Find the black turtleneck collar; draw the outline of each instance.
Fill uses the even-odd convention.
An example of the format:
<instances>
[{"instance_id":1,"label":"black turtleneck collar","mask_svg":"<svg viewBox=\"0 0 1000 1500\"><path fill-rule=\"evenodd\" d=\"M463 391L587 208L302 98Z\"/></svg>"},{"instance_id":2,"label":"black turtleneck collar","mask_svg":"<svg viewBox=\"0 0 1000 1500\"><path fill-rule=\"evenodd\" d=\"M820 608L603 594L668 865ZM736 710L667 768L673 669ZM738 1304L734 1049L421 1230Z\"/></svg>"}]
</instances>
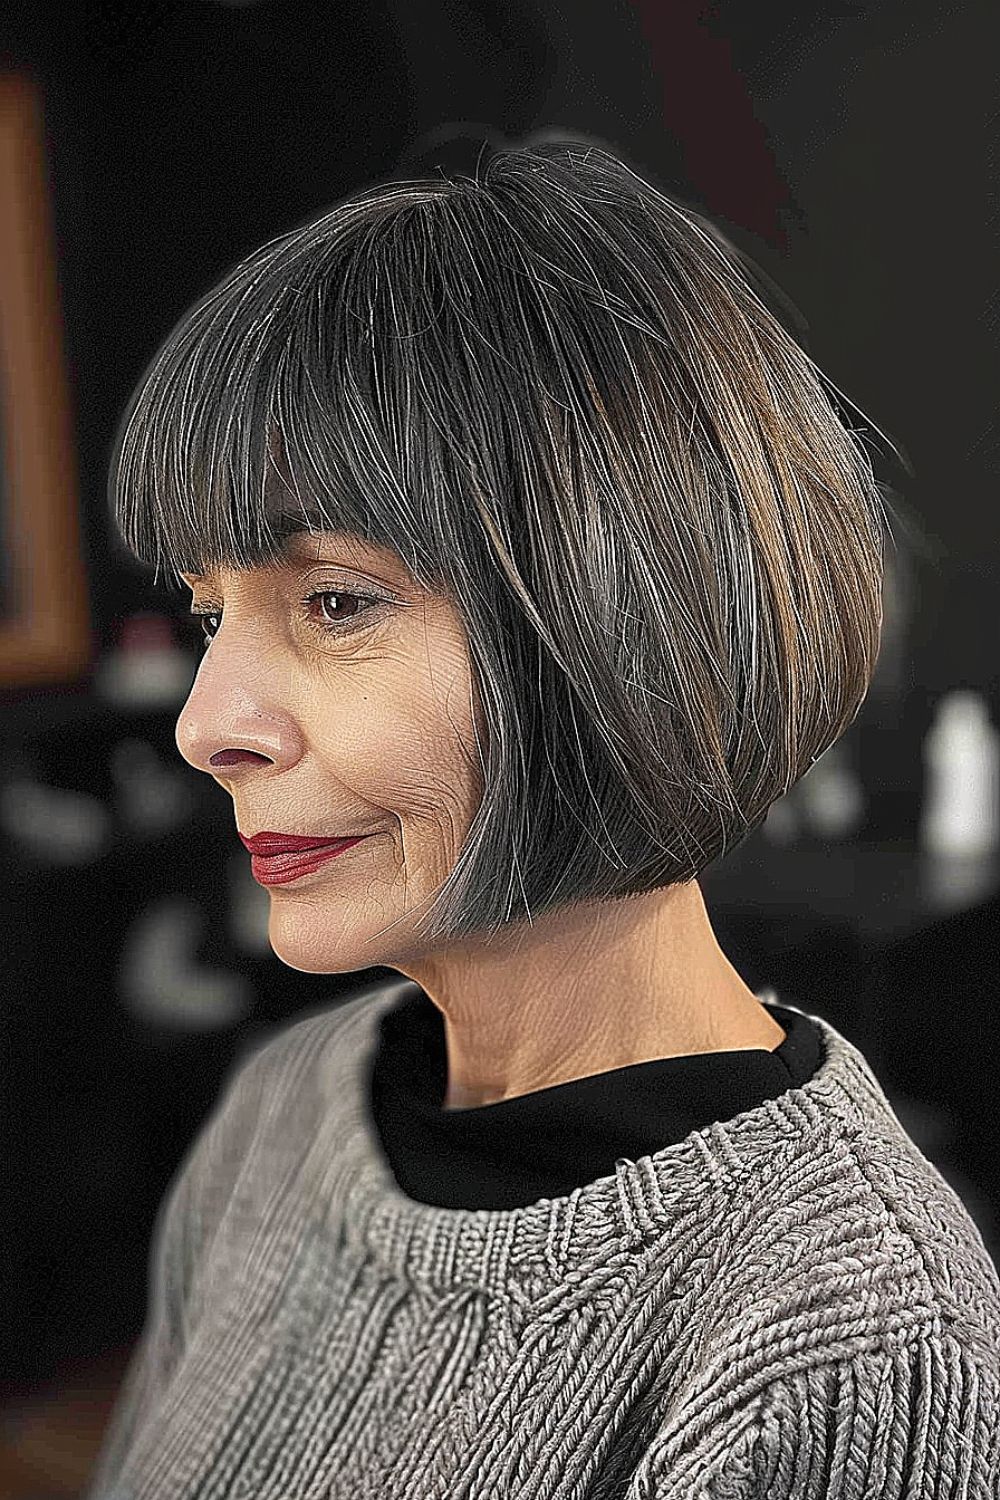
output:
<instances>
[{"instance_id":1,"label":"black turtleneck collar","mask_svg":"<svg viewBox=\"0 0 1000 1500\"><path fill-rule=\"evenodd\" d=\"M399 1186L413 1199L433 1206L474 1209L509 1209L560 1196L600 1177L613 1175L617 1158L649 1155L714 1122L729 1119L808 1081L821 1061L823 1045L819 1030L807 1016L777 1004L771 991L761 1002L788 1034L779 1048L706 1053L646 1062L576 1080L493 1104L455 1111L442 1108L447 1086L447 1057L443 1016L418 986L381 1018L370 1076L370 1104L383 1147Z\"/></svg>"}]
</instances>

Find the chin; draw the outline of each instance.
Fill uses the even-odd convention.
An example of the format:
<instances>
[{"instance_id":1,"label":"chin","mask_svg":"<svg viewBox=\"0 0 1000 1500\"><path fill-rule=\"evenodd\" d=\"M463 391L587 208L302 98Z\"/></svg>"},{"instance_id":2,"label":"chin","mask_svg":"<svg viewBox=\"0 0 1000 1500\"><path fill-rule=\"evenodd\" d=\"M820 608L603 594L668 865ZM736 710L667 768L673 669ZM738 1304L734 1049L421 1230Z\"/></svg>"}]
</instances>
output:
<instances>
[{"instance_id":1,"label":"chin","mask_svg":"<svg viewBox=\"0 0 1000 1500\"><path fill-rule=\"evenodd\" d=\"M394 918L384 919L374 912L370 917L343 921L338 932L336 921L325 922L315 907L300 908L297 914L276 912L273 905L268 932L269 944L276 957L287 967L298 972L314 974L347 974L375 967L395 967L397 959L412 947L412 937L404 921L387 931L382 931Z\"/></svg>"}]
</instances>

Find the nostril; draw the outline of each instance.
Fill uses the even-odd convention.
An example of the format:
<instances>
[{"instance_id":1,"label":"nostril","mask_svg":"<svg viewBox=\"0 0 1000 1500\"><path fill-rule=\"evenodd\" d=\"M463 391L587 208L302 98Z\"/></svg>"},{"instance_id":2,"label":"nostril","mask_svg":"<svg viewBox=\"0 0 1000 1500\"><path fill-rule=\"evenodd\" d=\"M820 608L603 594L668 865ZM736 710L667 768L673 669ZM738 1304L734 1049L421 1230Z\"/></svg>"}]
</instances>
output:
<instances>
[{"instance_id":1,"label":"nostril","mask_svg":"<svg viewBox=\"0 0 1000 1500\"><path fill-rule=\"evenodd\" d=\"M254 752L243 750L232 750L224 752L219 752L210 757L209 764L214 767L226 766L239 763L244 757L252 759L258 758Z\"/></svg>"}]
</instances>

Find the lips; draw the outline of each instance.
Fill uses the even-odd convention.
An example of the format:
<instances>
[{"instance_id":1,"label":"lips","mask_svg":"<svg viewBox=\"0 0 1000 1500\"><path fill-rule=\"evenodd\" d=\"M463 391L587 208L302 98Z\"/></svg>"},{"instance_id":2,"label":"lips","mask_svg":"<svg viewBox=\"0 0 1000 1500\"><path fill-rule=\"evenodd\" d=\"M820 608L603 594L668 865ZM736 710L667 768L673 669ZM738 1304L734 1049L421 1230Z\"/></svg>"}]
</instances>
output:
<instances>
[{"instance_id":1,"label":"lips","mask_svg":"<svg viewBox=\"0 0 1000 1500\"><path fill-rule=\"evenodd\" d=\"M310 836L281 835L276 833L263 832L249 838L241 834L239 836L244 845L252 855L266 857L315 849L327 848L347 843L358 837L352 835L329 838Z\"/></svg>"}]
</instances>

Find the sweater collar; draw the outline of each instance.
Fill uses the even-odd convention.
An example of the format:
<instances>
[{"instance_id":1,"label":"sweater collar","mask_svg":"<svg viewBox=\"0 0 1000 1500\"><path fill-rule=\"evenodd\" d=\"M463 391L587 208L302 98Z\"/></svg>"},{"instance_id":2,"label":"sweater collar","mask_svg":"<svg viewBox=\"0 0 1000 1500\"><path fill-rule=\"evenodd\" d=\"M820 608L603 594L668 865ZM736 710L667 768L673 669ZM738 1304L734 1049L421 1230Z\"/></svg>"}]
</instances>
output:
<instances>
[{"instance_id":1,"label":"sweater collar","mask_svg":"<svg viewBox=\"0 0 1000 1500\"><path fill-rule=\"evenodd\" d=\"M864 1056L825 1019L777 1002L773 990L757 996L779 1021L781 1009L809 1016L822 1036L822 1057L811 1079L723 1122L716 1121L663 1148L635 1159L619 1157L612 1171L567 1194L508 1209L443 1208L415 1201L397 1184L373 1119L369 1089L382 1019L396 1006L417 1000L420 987L405 979L363 994L342 1006L324 1058L324 1093L332 1105L328 1121L336 1133L337 1190L331 1196L345 1241L392 1275L427 1290L508 1293L518 1286L564 1285L567 1277L594 1264L627 1260L662 1238L676 1238L693 1216L724 1226L741 1196L749 1202L811 1147L822 1161L838 1122L852 1129L875 1129L892 1114L888 1102Z\"/></svg>"}]
</instances>

